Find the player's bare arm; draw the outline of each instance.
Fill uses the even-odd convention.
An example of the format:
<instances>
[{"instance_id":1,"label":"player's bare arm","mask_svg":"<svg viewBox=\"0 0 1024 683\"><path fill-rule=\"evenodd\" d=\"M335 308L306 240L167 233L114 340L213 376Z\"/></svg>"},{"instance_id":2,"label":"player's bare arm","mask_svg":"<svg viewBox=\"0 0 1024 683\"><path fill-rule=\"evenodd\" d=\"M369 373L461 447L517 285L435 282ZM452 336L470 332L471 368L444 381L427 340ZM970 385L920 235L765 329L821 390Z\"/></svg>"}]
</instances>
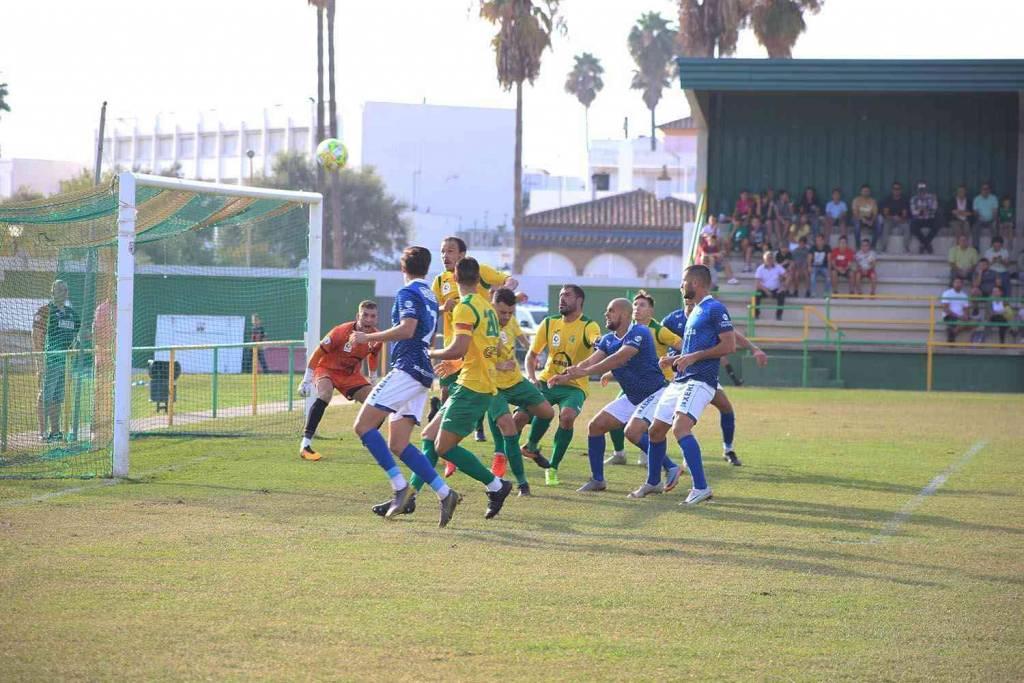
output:
<instances>
[{"instance_id":1,"label":"player's bare arm","mask_svg":"<svg viewBox=\"0 0 1024 683\"><path fill-rule=\"evenodd\" d=\"M472 337L468 334L460 334L456 333L456 335L449 346L442 349L432 349L428 353L431 359L441 361L459 359L464 358L469 349ZM464 324L456 324L456 330L470 330L471 326Z\"/></svg>"}]
</instances>

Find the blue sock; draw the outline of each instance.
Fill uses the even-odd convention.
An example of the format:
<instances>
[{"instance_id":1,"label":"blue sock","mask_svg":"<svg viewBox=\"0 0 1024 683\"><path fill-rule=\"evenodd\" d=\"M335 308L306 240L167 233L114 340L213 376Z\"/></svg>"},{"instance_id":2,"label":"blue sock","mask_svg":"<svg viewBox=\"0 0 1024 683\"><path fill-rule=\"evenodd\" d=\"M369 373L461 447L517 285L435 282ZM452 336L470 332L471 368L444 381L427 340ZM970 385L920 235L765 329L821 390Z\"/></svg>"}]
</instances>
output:
<instances>
[{"instance_id":1,"label":"blue sock","mask_svg":"<svg viewBox=\"0 0 1024 683\"><path fill-rule=\"evenodd\" d=\"M646 431L642 436L637 446L642 452L647 453L649 449L650 440Z\"/></svg>"},{"instance_id":2,"label":"blue sock","mask_svg":"<svg viewBox=\"0 0 1024 683\"><path fill-rule=\"evenodd\" d=\"M650 485L657 485L661 480L661 473L663 460L666 452L667 441L661 441L659 442L650 442L648 452L648 474L647 483Z\"/></svg>"},{"instance_id":3,"label":"blue sock","mask_svg":"<svg viewBox=\"0 0 1024 683\"><path fill-rule=\"evenodd\" d=\"M723 445L726 450L732 450L733 442L735 431L735 413L731 412L729 413L722 413L720 417L720 421L723 438Z\"/></svg>"},{"instance_id":4,"label":"blue sock","mask_svg":"<svg viewBox=\"0 0 1024 683\"><path fill-rule=\"evenodd\" d=\"M445 486L444 480L438 474L434 469L425 455L417 448L413 445L409 443L400 455L400 460L408 466L413 472L430 485L433 490L438 491L440 487Z\"/></svg>"},{"instance_id":5,"label":"blue sock","mask_svg":"<svg viewBox=\"0 0 1024 683\"><path fill-rule=\"evenodd\" d=\"M588 436L588 455L593 479L597 481L604 481L604 472L603 468L606 445L606 441L604 435L598 436Z\"/></svg>"},{"instance_id":6,"label":"blue sock","mask_svg":"<svg viewBox=\"0 0 1024 683\"><path fill-rule=\"evenodd\" d=\"M696 439L692 434L689 434L678 441L682 450L684 459L691 474L694 489L703 489L707 488L707 483L704 474L700 447Z\"/></svg>"},{"instance_id":7,"label":"blue sock","mask_svg":"<svg viewBox=\"0 0 1024 683\"><path fill-rule=\"evenodd\" d=\"M644 433L636 446L645 453L649 452L650 441L647 433ZM676 466L676 465L667 454L667 451L663 456L663 469L667 472Z\"/></svg>"},{"instance_id":8,"label":"blue sock","mask_svg":"<svg viewBox=\"0 0 1024 683\"><path fill-rule=\"evenodd\" d=\"M379 466L387 472L392 477L392 470L397 470L397 465L391 452L384 438L377 429L373 429L364 434L361 438L362 443L366 447L377 462Z\"/></svg>"}]
</instances>

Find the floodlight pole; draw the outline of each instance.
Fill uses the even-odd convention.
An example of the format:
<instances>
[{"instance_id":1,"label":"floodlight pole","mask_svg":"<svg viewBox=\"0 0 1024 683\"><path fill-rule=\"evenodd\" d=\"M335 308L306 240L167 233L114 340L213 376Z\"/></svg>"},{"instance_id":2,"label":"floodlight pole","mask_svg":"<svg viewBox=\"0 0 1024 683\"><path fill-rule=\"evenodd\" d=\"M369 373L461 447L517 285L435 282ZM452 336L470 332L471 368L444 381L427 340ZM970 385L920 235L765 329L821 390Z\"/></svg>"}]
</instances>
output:
<instances>
[{"instance_id":1,"label":"floodlight pole","mask_svg":"<svg viewBox=\"0 0 1024 683\"><path fill-rule=\"evenodd\" d=\"M309 203L309 210L307 294L306 363L318 347L320 338L321 316L321 293L323 248L322 244L323 228L323 204L322 200ZM305 405L307 414L315 399L315 395L306 398Z\"/></svg>"},{"instance_id":2,"label":"floodlight pole","mask_svg":"<svg viewBox=\"0 0 1024 683\"><path fill-rule=\"evenodd\" d=\"M116 333L115 358L112 473L114 477L126 477L129 470L129 451L133 333L133 315L136 215L136 178L131 172L123 172L118 175L117 267L116 272Z\"/></svg>"}]
</instances>

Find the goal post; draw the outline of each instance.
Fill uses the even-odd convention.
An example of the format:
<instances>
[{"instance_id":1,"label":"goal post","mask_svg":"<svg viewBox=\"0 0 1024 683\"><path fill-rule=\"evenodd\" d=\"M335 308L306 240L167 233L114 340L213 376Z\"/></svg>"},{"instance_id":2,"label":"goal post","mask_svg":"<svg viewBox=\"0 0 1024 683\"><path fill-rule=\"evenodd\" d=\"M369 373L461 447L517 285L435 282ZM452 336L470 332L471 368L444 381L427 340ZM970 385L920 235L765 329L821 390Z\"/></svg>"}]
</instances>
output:
<instances>
[{"instance_id":1,"label":"goal post","mask_svg":"<svg viewBox=\"0 0 1024 683\"><path fill-rule=\"evenodd\" d=\"M323 227L322 196L318 193L224 184L122 171L103 186L31 201L0 203L0 478L125 477L130 471L130 441L145 436L205 436L290 437L299 435L307 405L296 394L305 362L320 340Z\"/></svg>"}]
</instances>

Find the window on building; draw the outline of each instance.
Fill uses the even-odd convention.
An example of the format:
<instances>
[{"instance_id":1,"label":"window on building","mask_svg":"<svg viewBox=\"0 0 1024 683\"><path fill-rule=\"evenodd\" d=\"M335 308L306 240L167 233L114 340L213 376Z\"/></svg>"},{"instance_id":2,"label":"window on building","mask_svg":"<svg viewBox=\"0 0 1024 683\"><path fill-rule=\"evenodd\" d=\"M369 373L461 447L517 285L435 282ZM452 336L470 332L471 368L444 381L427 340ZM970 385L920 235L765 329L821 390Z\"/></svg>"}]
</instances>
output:
<instances>
[{"instance_id":1,"label":"window on building","mask_svg":"<svg viewBox=\"0 0 1024 683\"><path fill-rule=\"evenodd\" d=\"M200 156L206 158L211 158L215 157L217 152L216 147L216 134L204 134L200 136Z\"/></svg>"},{"instance_id":2,"label":"window on building","mask_svg":"<svg viewBox=\"0 0 1024 683\"><path fill-rule=\"evenodd\" d=\"M251 150L257 154L261 153L261 131L249 131L245 133L244 141L245 143L245 151Z\"/></svg>"},{"instance_id":3,"label":"window on building","mask_svg":"<svg viewBox=\"0 0 1024 683\"><path fill-rule=\"evenodd\" d=\"M274 155L285 150L285 132L282 130L275 130L269 132L267 144L269 155Z\"/></svg>"},{"instance_id":4,"label":"window on building","mask_svg":"<svg viewBox=\"0 0 1024 683\"><path fill-rule=\"evenodd\" d=\"M145 138L140 138L137 140L136 155L136 161L144 165L148 166L152 158L153 146L153 140L150 136Z\"/></svg>"},{"instance_id":5,"label":"window on building","mask_svg":"<svg viewBox=\"0 0 1024 683\"><path fill-rule=\"evenodd\" d=\"M291 146L292 151L302 151L306 149L308 136L309 132L308 128L298 128L292 129Z\"/></svg>"},{"instance_id":6,"label":"window on building","mask_svg":"<svg viewBox=\"0 0 1024 683\"><path fill-rule=\"evenodd\" d=\"M179 146L179 157L184 157L189 158L194 156L195 150L195 137L191 134L179 136L178 144Z\"/></svg>"},{"instance_id":7,"label":"window on building","mask_svg":"<svg viewBox=\"0 0 1024 683\"><path fill-rule=\"evenodd\" d=\"M237 156L239 152L239 134L235 133L226 133L222 135L221 142L221 153L225 156Z\"/></svg>"},{"instance_id":8,"label":"window on building","mask_svg":"<svg viewBox=\"0 0 1024 683\"><path fill-rule=\"evenodd\" d=\"M157 141L157 154L159 159L164 160L169 160L173 158L173 136L160 136Z\"/></svg>"}]
</instances>

